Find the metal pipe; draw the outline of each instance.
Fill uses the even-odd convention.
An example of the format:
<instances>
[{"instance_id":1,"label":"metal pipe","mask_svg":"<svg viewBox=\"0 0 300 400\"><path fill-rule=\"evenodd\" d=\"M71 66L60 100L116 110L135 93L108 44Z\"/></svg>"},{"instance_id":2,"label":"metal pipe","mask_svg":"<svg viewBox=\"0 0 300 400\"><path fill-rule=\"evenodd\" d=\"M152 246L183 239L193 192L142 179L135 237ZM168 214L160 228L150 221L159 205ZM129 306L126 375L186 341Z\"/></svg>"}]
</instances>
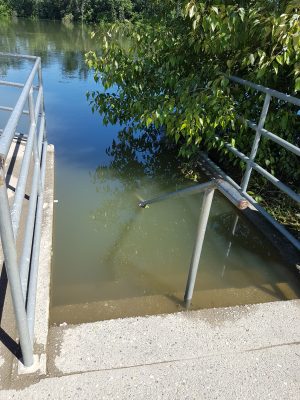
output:
<instances>
[{"instance_id":1,"label":"metal pipe","mask_svg":"<svg viewBox=\"0 0 300 400\"><path fill-rule=\"evenodd\" d=\"M17 102L4 129L0 139L0 154L4 159L6 158L18 124L21 115L31 87L40 62L40 58L36 58L36 60Z\"/></svg>"},{"instance_id":2,"label":"metal pipe","mask_svg":"<svg viewBox=\"0 0 300 400\"><path fill-rule=\"evenodd\" d=\"M0 56L10 57L23 59L32 60L36 60L40 57L28 55L23 55L15 53L0 52Z\"/></svg>"},{"instance_id":3,"label":"metal pipe","mask_svg":"<svg viewBox=\"0 0 300 400\"><path fill-rule=\"evenodd\" d=\"M40 179L40 165L39 161L34 164L34 171L32 180L32 184L28 211L25 228L23 245L20 259L19 263L19 267L21 282L24 298L26 297L30 259L32 247L32 242L34 230L35 223L36 209L38 193ZM39 141L38 145L39 149L39 153L41 153L42 141L44 134L45 121L43 117L42 119L39 134Z\"/></svg>"},{"instance_id":4,"label":"metal pipe","mask_svg":"<svg viewBox=\"0 0 300 400\"><path fill-rule=\"evenodd\" d=\"M31 366L33 363L33 354L32 343L30 338L26 314L19 273L17 263L17 255L13 230L10 215L6 184L5 185L4 161L3 157L0 161L0 232L5 263L6 270L10 287L17 327L19 335L21 351L22 351L22 359L25 366Z\"/></svg>"},{"instance_id":5,"label":"metal pipe","mask_svg":"<svg viewBox=\"0 0 300 400\"><path fill-rule=\"evenodd\" d=\"M14 87L19 88L23 88L24 86L24 84L22 83L8 81L0 80L0 85L3 86ZM37 86L33 86L34 91L35 90L38 90L39 87Z\"/></svg>"},{"instance_id":6,"label":"metal pipe","mask_svg":"<svg viewBox=\"0 0 300 400\"><path fill-rule=\"evenodd\" d=\"M0 111L12 112L14 109L15 108L4 106L0 106ZM29 111L28 110L24 110L23 109L22 114L27 115L29 115Z\"/></svg>"},{"instance_id":7,"label":"metal pipe","mask_svg":"<svg viewBox=\"0 0 300 400\"><path fill-rule=\"evenodd\" d=\"M239 191L235 189L232 185L227 182L223 180L217 180L217 187L220 192L234 205L239 209L242 210L246 209L249 205L247 200L241 195Z\"/></svg>"},{"instance_id":8,"label":"metal pipe","mask_svg":"<svg viewBox=\"0 0 300 400\"><path fill-rule=\"evenodd\" d=\"M257 131L256 132L251 151L249 158L249 161L252 161L247 163L246 170L243 177L241 184L242 191L246 193L249 182L252 170L252 167L251 162L253 162L256 156L261 136L261 132L260 132L264 125L265 121L268 111L271 98L270 94L267 93L265 97L264 103L259 122Z\"/></svg>"},{"instance_id":9,"label":"metal pipe","mask_svg":"<svg viewBox=\"0 0 300 400\"><path fill-rule=\"evenodd\" d=\"M21 167L20 171L17 185L15 193L14 200L11 211L12 221L14 232L16 236L18 230L22 208L22 206L26 188L26 184L30 165L33 146L35 140L36 128L36 123L31 123L26 146L24 153ZM38 116L41 103L41 96L39 91L36 104L34 117L36 122Z\"/></svg>"},{"instance_id":10,"label":"metal pipe","mask_svg":"<svg viewBox=\"0 0 300 400\"><path fill-rule=\"evenodd\" d=\"M279 223L261 206L247 193L243 194L247 200L257 209L257 211L263 215L265 219L266 219L284 236L293 244L296 249L300 251L300 241L298 240Z\"/></svg>"},{"instance_id":11,"label":"metal pipe","mask_svg":"<svg viewBox=\"0 0 300 400\"><path fill-rule=\"evenodd\" d=\"M235 148L230 145L231 144L226 143L225 147L229 150L243 161L249 164L252 168L258 172L268 180L275 186L285 193L295 201L298 203L300 202L300 195L295 192L286 185L282 183L279 179L275 177L263 168L256 163L252 161L244 154Z\"/></svg>"},{"instance_id":12,"label":"metal pipe","mask_svg":"<svg viewBox=\"0 0 300 400\"><path fill-rule=\"evenodd\" d=\"M205 191L203 198L202 205L197 232L197 236L190 267L185 291L184 300L187 306L189 306L192 298L196 279L201 254L209 216L212 202L214 193L214 189L210 188Z\"/></svg>"},{"instance_id":13,"label":"metal pipe","mask_svg":"<svg viewBox=\"0 0 300 400\"><path fill-rule=\"evenodd\" d=\"M216 182L214 181L210 181L208 182L190 187L172 192L144 201L138 203L139 207L143 207L142 208L146 207L146 205L155 203L164 200L171 198L178 198L187 195L195 194L200 193L210 188L215 188L216 186Z\"/></svg>"},{"instance_id":14,"label":"metal pipe","mask_svg":"<svg viewBox=\"0 0 300 400\"><path fill-rule=\"evenodd\" d=\"M42 102L42 88L40 87L37 100L38 102L36 105L36 113L34 109L33 89L31 88L30 90L28 99L29 103L29 108L30 114L31 124L37 126L37 120L40 108L41 108ZM35 165L36 163L39 167L40 165L40 155L37 140L38 142L37 135L36 130L35 130L33 146L33 154ZM41 185L39 181L38 183L38 190L40 193L41 187Z\"/></svg>"},{"instance_id":15,"label":"metal pipe","mask_svg":"<svg viewBox=\"0 0 300 400\"><path fill-rule=\"evenodd\" d=\"M32 253L30 273L28 289L27 304L27 316L29 328L30 336L33 341L34 333L35 314L36 300L36 296L38 275L39 257L40 251L41 229L42 221L43 201L43 197L44 191L42 191L38 197L35 225L33 244L32 249ZM42 159L41 166L41 175L42 187L44 188L46 166L47 148L47 141L45 141L43 145Z\"/></svg>"},{"instance_id":16,"label":"metal pipe","mask_svg":"<svg viewBox=\"0 0 300 400\"><path fill-rule=\"evenodd\" d=\"M226 268L226 258L227 260L229 256L232 248L233 238L235 235L236 230L239 219L239 216L237 215L236 214L235 219L233 223L233 226L231 230L231 234L227 249L225 257L225 260L223 266L221 276L223 280L224 276Z\"/></svg>"},{"instance_id":17,"label":"metal pipe","mask_svg":"<svg viewBox=\"0 0 300 400\"><path fill-rule=\"evenodd\" d=\"M229 78L230 80L238 83L255 89L259 91L267 94L271 96L271 97L275 97L279 99L284 101L289 102L298 106L300 106L300 99L297 98L283 93L254 83L240 78L235 76L228 76L228 80Z\"/></svg>"},{"instance_id":18,"label":"metal pipe","mask_svg":"<svg viewBox=\"0 0 300 400\"><path fill-rule=\"evenodd\" d=\"M300 156L300 148L294 145L278 136L271 132L263 128L260 131L262 135L263 136L275 142L290 151L298 156ZM248 126L254 130L258 131L258 126L254 123L248 120L246 120Z\"/></svg>"},{"instance_id":19,"label":"metal pipe","mask_svg":"<svg viewBox=\"0 0 300 400\"><path fill-rule=\"evenodd\" d=\"M300 241L298 240L291 234L279 223L261 206L247 193L241 193L249 202L252 205L280 232L283 236L293 244L296 249L300 251ZM201 152L201 156L211 167L213 170L217 171L218 175L229 182L234 187L241 192L241 188L238 183L234 181L234 180L221 170L221 168L216 165L205 153Z\"/></svg>"}]
</instances>

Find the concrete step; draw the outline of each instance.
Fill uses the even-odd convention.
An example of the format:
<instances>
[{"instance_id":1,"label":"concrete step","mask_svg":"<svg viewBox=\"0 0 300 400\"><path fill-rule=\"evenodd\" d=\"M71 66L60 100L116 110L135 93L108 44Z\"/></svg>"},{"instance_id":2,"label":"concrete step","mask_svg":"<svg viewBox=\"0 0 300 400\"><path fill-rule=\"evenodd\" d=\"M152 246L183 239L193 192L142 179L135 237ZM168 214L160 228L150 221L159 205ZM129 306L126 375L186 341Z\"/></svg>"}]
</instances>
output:
<instances>
[{"instance_id":1,"label":"concrete step","mask_svg":"<svg viewBox=\"0 0 300 400\"><path fill-rule=\"evenodd\" d=\"M50 328L48 350L48 374L71 374L90 371L121 368L167 362L178 360L184 360L217 355L238 353L249 350L300 343L300 300L253 305L185 312L164 315L121 319L76 325L65 325Z\"/></svg>"},{"instance_id":2,"label":"concrete step","mask_svg":"<svg viewBox=\"0 0 300 400\"><path fill-rule=\"evenodd\" d=\"M75 399L153 399L177 400L186 399L270 399L279 400L283 399L298 400L300 391L299 375L300 361L299 353L300 341L300 300L235 307L175 313L166 315L121 319L76 325L65 325L50 328L47 350L47 370L44 376L28 375L20 376L14 380L12 385L0 391L0 400Z\"/></svg>"},{"instance_id":3,"label":"concrete step","mask_svg":"<svg viewBox=\"0 0 300 400\"><path fill-rule=\"evenodd\" d=\"M86 303L56 306L51 308L50 316L51 324L58 325L65 322L69 324L77 324L89 322L107 320L119 318L161 314L178 312L186 309L183 301L184 291L162 295L162 294L147 295L136 297L129 297L121 299L111 299ZM266 284L258 286L250 286L242 288L222 288L206 290L195 290L193 300L190 310L204 309L208 308L234 306L246 304L254 304L274 301L279 300L289 300L299 298L296 292L286 283L282 282L275 285L270 284Z\"/></svg>"}]
</instances>

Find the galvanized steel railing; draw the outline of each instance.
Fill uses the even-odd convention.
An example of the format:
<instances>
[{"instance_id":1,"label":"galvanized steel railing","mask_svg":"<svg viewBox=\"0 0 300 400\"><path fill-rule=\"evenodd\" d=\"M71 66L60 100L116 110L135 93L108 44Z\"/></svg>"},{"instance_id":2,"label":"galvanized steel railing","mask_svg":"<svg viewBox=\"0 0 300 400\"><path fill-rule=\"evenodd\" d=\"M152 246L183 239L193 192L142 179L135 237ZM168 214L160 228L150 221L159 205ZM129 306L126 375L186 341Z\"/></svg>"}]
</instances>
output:
<instances>
[{"instance_id":1,"label":"galvanized steel railing","mask_svg":"<svg viewBox=\"0 0 300 400\"><path fill-rule=\"evenodd\" d=\"M184 301L188 308L192 300L202 250L206 231L215 189L219 190L234 206L241 210L246 209L249 204L244 198L232 185L225 181L220 179L213 179L211 181L166 194L164 194L149 200L138 202L140 207L144 208L151 204L166 200L170 198L182 197L193 194L204 193L200 215L197 230L196 241L194 247L185 290Z\"/></svg>"},{"instance_id":2,"label":"galvanized steel railing","mask_svg":"<svg viewBox=\"0 0 300 400\"><path fill-rule=\"evenodd\" d=\"M5 86L19 88L21 92L14 107L9 107L0 104L0 111L12 113L0 135L0 233L5 265L12 296L14 310L22 354L22 360L25 366L30 366L33 362L34 329L37 283L40 247L41 229L47 148L45 112L44 107L41 62L40 57L28 56L4 53L0 53L0 57L10 57L32 61L33 65L25 84L5 81L0 81L0 86ZM25 147L22 162L12 203L10 204L8 199L7 174L5 170L5 162L15 137L21 137ZM20 220L27 186L31 183L31 187L25 227L22 233L21 249L17 252L16 242L19 232ZM27 133L22 135L15 133L22 115L29 117L29 129ZM33 84L37 78L38 84ZM35 98L34 91L38 91ZM29 183L29 175L32 176ZM28 106L28 110L24 108Z\"/></svg>"},{"instance_id":3,"label":"galvanized steel railing","mask_svg":"<svg viewBox=\"0 0 300 400\"><path fill-rule=\"evenodd\" d=\"M229 79L234 82L256 90L260 92L265 93L265 97L263 106L258 124L248 120L246 121L248 126L255 131L255 135L251 151L248 157L229 143L225 143L225 147L234 155L246 163L246 169L240 185L227 175L223 174L224 179L228 180L234 187L241 191L245 198L278 230L300 251L300 242L279 223L260 205L256 202L254 198L247 193L247 190L251 175L253 169L292 199L298 204L300 203L300 195L294 191L254 161L259 147L260 140L262 136L276 143L296 155L300 157L300 148L293 144L283 139L277 135L263 128L264 126L268 112L271 99L276 98L300 107L300 99L242 79L231 75ZM206 157L206 162L211 163L211 161Z\"/></svg>"},{"instance_id":4,"label":"galvanized steel railing","mask_svg":"<svg viewBox=\"0 0 300 400\"><path fill-rule=\"evenodd\" d=\"M239 209L246 209L251 204L289 240L296 248L300 250L300 243L261 206L247 193L247 189L253 168L287 195L298 203L300 203L300 195L294 191L259 165L254 161L257 153L261 136L263 136L275 142L298 156L300 155L300 148L290 143L271 132L264 129L264 125L268 111L270 102L272 97L300 106L300 99L279 92L244 80L233 76L228 78L239 84L251 87L266 94L263 107L258 125L250 121L247 121L249 127L255 130L256 134L254 139L250 156L248 157L228 143L225 143L226 148L247 164L246 170L240 185L227 175L210 160L206 154L201 153L202 158L216 170L223 179L215 179L211 181L185 189L161 195L152 199L140 202L139 206L145 208L147 205L175 197L181 197L186 195L204 192L204 194L197 231L197 236L192 257L185 291L184 300L188 307L192 299L200 259L214 192L216 188L222 193ZM232 235L234 235L238 220L238 216L236 216L232 229ZM228 257L231 247L231 241L226 254Z\"/></svg>"}]
</instances>

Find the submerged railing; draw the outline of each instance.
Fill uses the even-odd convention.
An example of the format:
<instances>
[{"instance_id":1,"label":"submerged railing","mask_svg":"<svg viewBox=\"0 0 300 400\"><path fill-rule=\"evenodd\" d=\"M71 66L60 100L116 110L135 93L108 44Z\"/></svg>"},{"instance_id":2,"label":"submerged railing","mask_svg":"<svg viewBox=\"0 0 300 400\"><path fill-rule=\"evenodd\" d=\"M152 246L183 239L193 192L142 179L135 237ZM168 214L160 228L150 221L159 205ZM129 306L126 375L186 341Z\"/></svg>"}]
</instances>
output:
<instances>
[{"instance_id":1,"label":"submerged railing","mask_svg":"<svg viewBox=\"0 0 300 400\"><path fill-rule=\"evenodd\" d=\"M189 306L192 300L197 273L201 256L204 239L207 228L208 220L215 190L219 190L231 203L239 209L242 210L247 208L249 204L239 192L229 183L220 179L213 179L211 181L173 192L161 195L152 199L140 202L138 205L143 208L144 208L151 204L169 199L169 198L182 197L193 194L204 193L198 226L197 230L196 241L195 243L187 280L184 298L186 306Z\"/></svg>"},{"instance_id":2,"label":"submerged railing","mask_svg":"<svg viewBox=\"0 0 300 400\"><path fill-rule=\"evenodd\" d=\"M33 65L25 84L5 81L0 81L0 86L14 87L22 90L14 107L9 107L5 105L0 105L0 111L10 112L9 119L0 134L0 232L5 266L10 287L22 355L22 360L25 366L30 366L33 362L34 329L37 285L43 204L43 195L45 176L47 148L45 113L44 106L41 61L40 57L28 56L4 53L0 53L0 57L6 57L31 61ZM9 180L5 165L9 151L14 141L20 141L24 148L24 152L16 186L14 190L14 196L10 204L8 196ZM28 186L31 186L26 215L26 221L20 242L22 247L17 251L16 243L20 233L20 220ZM16 132L22 115L29 119L29 128L27 132L22 134Z\"/></svg>"},{"instance_id":3,"label":"submerged railing","mask_svg":"<svg viewBox=\"0 0 300 400\"><path fill-rule=\"evenodd\" d=\"M247 193L247 190L251 175L253 169L259 173L283 192L299 204L300 202L300 195L283 183L254 161L258 150L261 137L263 136L283 147L294 154L300 157L300 148L292 144L271 132L264 129L264 125L267 115L271 98L274 97L296 105L300 107L300 99L279 92L244 80L233 76L228 78L235 82L255 89L266 94L263 107L258 125L251 121L247 121L248 126L256 132L253 143L251 153L249 157L244 154L228 143L225 143L226 148L247 164L245 172L242 181L240 185L227 175L217 166L213 163L205 153L201 153L202 158L217 174L222 179L214 179L208 182L181 190L161 195L152 199L140 202L139 206L144 208L150 204L165 200L169 198L178 197L204 192L201 211L197 231L197 235L188 275L184 298L186 305L189 306L192 298L200 259L214 192L216 188L222 193L239 209L246 209L251 204L279 231L300 251L300 242L293 236ZM230 235L234 236L236 229L239 217L236 215ZM231 248L232 242L230 240L226 255L228 258Z\"/></svg>"}]
</instances>

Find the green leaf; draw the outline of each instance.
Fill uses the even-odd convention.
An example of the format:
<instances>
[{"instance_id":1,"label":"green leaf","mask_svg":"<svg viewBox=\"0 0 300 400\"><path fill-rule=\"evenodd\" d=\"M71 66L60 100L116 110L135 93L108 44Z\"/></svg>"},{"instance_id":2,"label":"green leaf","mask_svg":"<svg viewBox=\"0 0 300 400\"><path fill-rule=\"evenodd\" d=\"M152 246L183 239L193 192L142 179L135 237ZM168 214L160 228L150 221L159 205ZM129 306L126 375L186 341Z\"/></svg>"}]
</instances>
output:
<instances>
[{"instance_id":1,"label":"green leaf","mask_svg":"<svg viewBox=\"0 0 300 400\"><path fill-rule=\"evenodd\" d=\"M196 8L194 4L189 10L189 17L192 18L195 14Z\"/></svg>"},{"instance_id":2,"label":"green leaf","mask_svg":"<svg viewBox=\"0 0 300 400\"><path fill-rule=\"evenodd\" d=\"M254 53L253 55L252 52L249 56L249 61L251 65L253 65L255 61Z\"/></svg>"}]
</instances>

